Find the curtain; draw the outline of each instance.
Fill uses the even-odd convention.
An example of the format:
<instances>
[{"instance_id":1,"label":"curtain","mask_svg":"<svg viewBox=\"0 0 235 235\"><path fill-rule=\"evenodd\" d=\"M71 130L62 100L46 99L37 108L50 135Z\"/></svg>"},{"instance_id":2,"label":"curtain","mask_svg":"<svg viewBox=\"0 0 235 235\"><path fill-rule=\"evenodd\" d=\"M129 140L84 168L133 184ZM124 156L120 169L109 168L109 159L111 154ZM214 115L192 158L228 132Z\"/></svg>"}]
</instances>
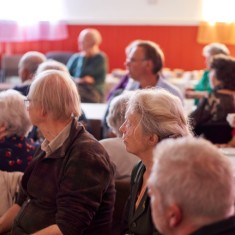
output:
<instances>
[{"instance_id":1,"label":"curtain","mask_svg":"<svg viewBox=\"0 0 235 235\"><path fill-rule=\"evenodd\" d=\"M235 22L229 23L221 22L217 22L213 24L211 24L208 22L202 21L204 22L200 22L197 39L198 43L206 44L209 43L214 42L218 42L226 44L235 45Z\"/></svg>"},{"instance_id":2,"label":"curtain","mask_svg":"<svg viewBox=\"0 0 235 235\"><path fill-rule=\"evenodd\" d=\"M0 42L21 42L26 41L47 40L62 40L67 38L68 36L67 25L62 21L57 21L53 22L47 21L40 21L33 23L25 25L20 25L17 21L5 20L0 20Z\"/></svg>"}]
</instances>

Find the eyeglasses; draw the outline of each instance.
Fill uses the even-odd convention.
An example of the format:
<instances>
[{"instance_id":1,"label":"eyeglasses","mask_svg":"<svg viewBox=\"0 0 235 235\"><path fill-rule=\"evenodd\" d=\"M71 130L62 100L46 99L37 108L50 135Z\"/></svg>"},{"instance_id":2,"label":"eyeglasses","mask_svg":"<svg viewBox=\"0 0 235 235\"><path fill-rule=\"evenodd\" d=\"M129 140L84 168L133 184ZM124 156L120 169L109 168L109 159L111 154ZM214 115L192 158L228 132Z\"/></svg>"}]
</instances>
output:
<instances>
[{"instance_id":1,"label":"eyeglasses","mask_svg":"<svg viewBox=\"0 0 235 235\"><path fill-rule=\"evenodd\" d=\"M148 59L142 58L144 59L131 58L127 58L125 62L128 63L133 63L138 62L145 61Z\"/></svg>"},{"instance_id":2,"label":"eyeglasses","mask_svg":"<svg viewBox=\"0 0 235 235\"><path fill-rule=\"evenodd\" d=\"M24 104L26 108L28 108L30 104L31 100L32 99L27 99L29 98L25 99L24 100Z\"/></svg>"}]
</instances>

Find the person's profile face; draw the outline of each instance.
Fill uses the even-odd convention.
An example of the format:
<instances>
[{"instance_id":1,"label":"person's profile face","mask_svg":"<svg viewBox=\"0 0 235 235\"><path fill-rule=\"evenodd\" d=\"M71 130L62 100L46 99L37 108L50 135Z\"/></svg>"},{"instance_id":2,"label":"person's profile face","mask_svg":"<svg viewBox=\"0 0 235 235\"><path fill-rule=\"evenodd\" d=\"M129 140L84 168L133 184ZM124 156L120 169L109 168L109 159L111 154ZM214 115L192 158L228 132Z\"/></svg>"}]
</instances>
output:
<instances>
[{"instance_id":1,"label":"person's profile face","mask_svg":"<svg viewBox=\"0 0 235 235\"><path fill-rule=\"evenodd\" d=\"M215 69L210 69L209 74L209 79L210 85L212 89L218 84L218 81L215 74Z\"/></svg>"},{"instance_id":2,"label":"person's profile face","mask_svg":"<svg viewBox=\"0 0 235 235\"><path fill-rule=\"evenodd\" d=\"M87 51L88 50L94 46L94 40L92 35L90 34L92 33L82 33L79 35L78 42L79 50L83 51Z\"/></svg>"},{"instance_id":3,"label":"person's profile face","mask_svg":"<svg viewBox=\"0 0 235 235\"><path fill-rule=\"evenodd\" d=\"M207 69L209 69L210 68L210 64L212 60L212 56L208 54L209 55L205 55L205 64Z\"/></svg>"},{"instance_id":4,"label":"person's profile face","mask_svg":"<svg viewBox=\"0 0 235 235\"><path fill-rule=\"evenodd\" d=\"M148 147L147 140L148 139L146 134L144 133L142 125L140 119L140 115L136 113L127 110L126 114L125 121L120 128L120 132L122 133L122 138L128 152L132 153L140 157L141 154L146 151Z\"/></svg>"},{"instance_id":5,"label":"person's profile face","mask_svg":"<svg viewBox=\"0 0 235 235\"><path fill-rule=\"evenodd\" d=\"M132 48L126 58L125 65L131 78L132 78L135 80L139 81L139 80L145 72L146 62L145 56L143 48L137 46Z\"/></svg>"}]
</instances>

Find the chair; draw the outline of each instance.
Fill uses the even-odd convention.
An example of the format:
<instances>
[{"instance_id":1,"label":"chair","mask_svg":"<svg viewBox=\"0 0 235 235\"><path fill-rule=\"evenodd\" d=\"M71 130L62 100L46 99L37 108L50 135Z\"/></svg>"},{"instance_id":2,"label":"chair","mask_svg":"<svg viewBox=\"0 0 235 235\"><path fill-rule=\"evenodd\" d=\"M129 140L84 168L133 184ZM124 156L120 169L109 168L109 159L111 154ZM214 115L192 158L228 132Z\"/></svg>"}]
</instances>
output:
<instances>
[{"instance_id":1,"label":"chair","mask_svg":"<svg viewBox=\"0 0 235 235\"><path fill-rule=\"evenodd\" d=\"M194 133L198 136L202 136L206 139L210 141L215 144L219 144L226 143L231 140L232 136L232 127L226 122L209 122L211 123L207 123L199 125L194 128Z\"/></svg>"},{"instance_id":2,"label":"chair","mask_svg":"<svg viewBox=\"0 0 235 235\"><path fill-rule=\"evenodd\" d=\"M69 59L74 53L75 52L61 51L50 51L45 54L47 58L48 59L52 59L60 62L66 65Z\"/></svg>"},{"instance_id":3,"label":"chair","mask_svg":"<svg viewBox=\"0 0 235 235\"><path fill-rule=\"evenodd\" d=\"M18 75L18 64L22 55L2 55L1 62L1 82L5 82L7 77L15 76L16 78Z\"/></svg>"},{"instance_id":4,"label":"chair","mask_svg":"<svg viewBox=\"0 0 235 235\"><path fill-rule=\"evenodd\" d=\"M116 199L114 209L113 218L112 231L112 235L120 235L121 233L121 223L123 216L123 211L130 192L130 181L128 180L116 180L115 184L116 192Z\"/></svg>"}]
</instances>

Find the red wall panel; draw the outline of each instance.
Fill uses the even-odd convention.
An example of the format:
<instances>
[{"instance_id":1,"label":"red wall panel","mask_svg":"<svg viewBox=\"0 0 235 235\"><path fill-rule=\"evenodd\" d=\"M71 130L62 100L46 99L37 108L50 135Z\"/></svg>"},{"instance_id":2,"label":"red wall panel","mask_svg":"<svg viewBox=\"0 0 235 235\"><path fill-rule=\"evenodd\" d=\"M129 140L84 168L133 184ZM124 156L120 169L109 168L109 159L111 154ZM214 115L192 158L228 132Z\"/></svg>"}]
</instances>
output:
<instances>
[{"instance_id":1,"label":"red wall panel","mask_svg":"<svg viewBox=\"0 0 235 235\"><path fill-rule=\"evenodd\" d=\"M100 31L103 37L103 42L100 48L108 54L110 71L115 68L124 68L125 52L125 48L132 40L139 39L143 39L152 40L159 44L163 50L165 55L165 67L168 67L172 69L178 68L186 70L203 69L204 67L204 59L202 55L202 49L204 45L198 44L196 39L197 35L198 26L149 26L127 25L123 26L115 25L68 25L69 39L58 41L39 41L31 42L11 43L10 48L4 43L1 45L2 53L6 52L14 54L20 54L30 50L37 50L42 52L53 51L77 51L77 36L82 29L89 27L95 27ZM228 46L231 51L232 55L235 55L235 46Z\"/></svg>"}]
</instances>

